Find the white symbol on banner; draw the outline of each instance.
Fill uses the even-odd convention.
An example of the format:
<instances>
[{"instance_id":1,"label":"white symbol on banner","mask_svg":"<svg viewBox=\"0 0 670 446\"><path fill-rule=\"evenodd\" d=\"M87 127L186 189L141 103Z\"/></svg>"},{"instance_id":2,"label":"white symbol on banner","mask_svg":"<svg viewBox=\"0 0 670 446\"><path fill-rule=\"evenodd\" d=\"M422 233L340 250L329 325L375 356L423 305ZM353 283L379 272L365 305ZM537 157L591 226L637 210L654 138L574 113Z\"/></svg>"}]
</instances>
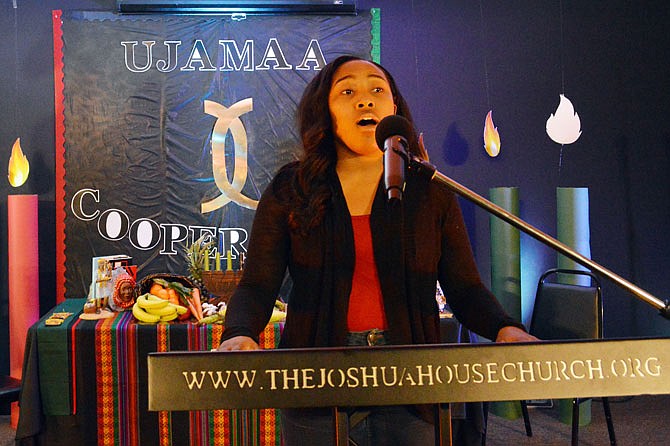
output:
<instances>
[{"instance_id":1,"label":"white symbol on banner","mask_svg":"<svg viewBox=\"0 0 670 446\"><path fill-rule=\"evenodd\" d=\"M253 98L246 98L234 104L228 108L215 102L204 100L204 112L218 118L212 132L212 166L215 183L222 194L217 197L201 204L201 213L207 213L218 209L232 201L243 207L255 210L259 202L240 193L246 182L248 173L247 158L247 135L244 126L239 117L253 109ZM225 139L229 130L233 138L235 159L232 184L228 178L225 159Z\"/></svg>"}]
</instances>

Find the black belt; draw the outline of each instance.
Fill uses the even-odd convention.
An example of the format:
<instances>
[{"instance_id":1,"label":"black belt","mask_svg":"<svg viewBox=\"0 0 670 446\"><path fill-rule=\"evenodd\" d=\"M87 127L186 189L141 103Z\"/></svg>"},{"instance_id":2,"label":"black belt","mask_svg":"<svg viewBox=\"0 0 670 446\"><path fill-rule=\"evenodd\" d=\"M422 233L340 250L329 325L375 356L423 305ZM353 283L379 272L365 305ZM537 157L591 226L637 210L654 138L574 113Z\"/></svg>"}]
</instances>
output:
<instances>
[{"instance_id":1,"label":"black belt","mask_svg":"<svg viewBox=\"0 0 670 446\"><path fill-rule=\"evenodd\" d=\"M388 332L380 329L375 328L370 330L353 332L349 332L347 336L347 345L352 346L365 346L363 345L371 346L384 345L388 344L386 337Z\"/></svg>"}]
</instances>

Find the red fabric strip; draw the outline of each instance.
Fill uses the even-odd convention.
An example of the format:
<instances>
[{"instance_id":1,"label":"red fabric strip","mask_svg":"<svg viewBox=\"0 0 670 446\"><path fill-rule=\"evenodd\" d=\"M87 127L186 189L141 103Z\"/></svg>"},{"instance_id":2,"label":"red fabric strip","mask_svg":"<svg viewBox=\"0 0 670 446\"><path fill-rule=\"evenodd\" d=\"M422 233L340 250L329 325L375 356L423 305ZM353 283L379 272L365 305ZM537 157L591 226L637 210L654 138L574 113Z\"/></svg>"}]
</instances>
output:
<instances>
[{"instance_id":1,"label":"red fabric strip","mask_svg":"<svg viewBox=\"0 0 670 446\"><path fill-rule=\"evenodd\" d=\"M190 411L190 427L191 445L197 445L208 444L209 423L206 411ZM201 351L207 349L207 325L188 324L187 339L189 351Z\"/></svg>"},{"instance_id":2,"label":"red fabric strip","mask_svg":"<svg viewBox=\"0 0 670 446\"><path fill-rule=\"evenodd\" d=\"M96 358L96 386L98 393L97 405L98 423L98 446L113 446L115 442L114 392L114 385L112 365L112 350L111 327L112 323L111 318L99 321L96 325L95 332Z\"/></svg>"},{"instance_id":3,"label":"red fabric strip","mask_svg":"<svg viewBox=\"0 0 670 446\"><path fill-rule=\"evenodd\" d=\"M65 252L65 139L64 112L63 51L62 10L53 10L52 15L53 40L54 89L55 119L55 178L56 184L55 193L56 261L56 302L61 303L65 298L65 263L66 259Z\"/></svg>"},{"instance_id":4,"label":"red fabric strip","mask_svg":"<svg viewBox=\"0 0 670 446\"><path fill-rule=\"evenodd\" d=\"M114 387L116 391L115 417L118 421L118 431L119 444L126 445L132 445L139 444L138 409L137 342L137 327L130 312L125 312L117 316L112 330L115 335L116 345L112 346L113 350L116 383Z\"/></svg>"},{"instance_id":5,"label":"red fabric strip","mask_svg":"<svg viewBox=\"0 0 670 446\"><path fill-rule=\"evenodd\" d=\"M126 339L127 343L126 348L128 352L128 374L127 378L128 404L128 436L130 445L140 444L139 439L139 427L138 423L140 418L139 414L138 389L138 370L137 366L139 359L137 353L137 325L132 320L131 313L128 311L123 314L128 316L127 323Z\"/></svg>"},{"instance_id":6,"label":"red fabric strip","mask_svg":"<svg viewBox=\"0 0 670 446\"><path fill-rule=\"evenodd\" d=\"M161 411L158 413L159 423L159 446L169 446L172 444L170 432L171 426L171 421L170 412L166 411ZM157 327L157 351L161 352L165 352L169 350L169 332L167 324L159 324Z\"/></svg>"},{"instance_id":7,"label":"red fabric strip","mask_svg":"<svg viewBox=\"0 0 670 446\"><path fill-rule=\"evenodd\" d=\"M69 329L70 330L71 342L70 356L71 360L70 368L71 372L70 374L71 378L71 411L74 416L77 412L77 379L76 356L77 352L76 343L76 329L77 325L82 321L78 317L77 320L73 323Z\"/></svg>"},{"instance_id":8,"label":"red fabric strip","mask_svg":"<svg viewBox=\"0 0 670 446\"><path fill-rule=\"evenodd\" d=\"M118 444L125 445L129 444L128 414L133 410L130 404L129 391L128 369L134 364L130 359L131 352L127 347L126 339L129 337L127 331L129 327L124 323L121 314L112 328L113 342L111 346L112 356L112 377L114 381L114 419L117 420L115 424L115 437L118 438Z\"/></svg>"}]
</instances>

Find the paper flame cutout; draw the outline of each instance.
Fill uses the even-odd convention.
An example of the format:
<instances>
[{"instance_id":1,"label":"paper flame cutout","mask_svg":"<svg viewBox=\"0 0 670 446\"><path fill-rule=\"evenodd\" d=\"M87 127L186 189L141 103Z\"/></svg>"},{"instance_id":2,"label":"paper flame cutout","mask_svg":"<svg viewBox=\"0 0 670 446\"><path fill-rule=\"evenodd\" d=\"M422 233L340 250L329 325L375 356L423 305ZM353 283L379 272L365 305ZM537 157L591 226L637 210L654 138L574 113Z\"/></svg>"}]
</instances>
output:
<instances>
[{"instance_id":1,"label":"paper flame cutout","mask_svg":"<svg viewBox=\"0 0 670 446\"><path fill-rule=\"evenodd\" d=\"M556 110L555 114L551 114L546 123L546 131L549 137L555 142L561 144L572 144L581 136L581 125L579 115L574 111L574 107L570 100L562 94L560 96L560 102Z\"/></svg>"},{"instance_id":2,"label":"paper flame cutout","mask_svg":"<svg viewBox=\"0 0 670 446\"><path fill-rule=\"evenodd\" d=\"M20 138L17 138L12 148L11 157L10 155L8 170L8 179L10 184L14 187L18 187L25 183L29 174L29 164L28 160L22 151L20 144Z\"/></svg>"},{"instance_id":3,"label":"paper flame cutout","mask_svg":"<svg viewBox=\"0 0 670 446\"><path fill-rule=\"evenodd\" d=\"M500 137L497 129L494 125L492 118L492 111L489 111L486 117L485 122L483 138L484 140L484 147L489 156L495 157L499 154L501 146Z\"/></svg>"}]
</instances>

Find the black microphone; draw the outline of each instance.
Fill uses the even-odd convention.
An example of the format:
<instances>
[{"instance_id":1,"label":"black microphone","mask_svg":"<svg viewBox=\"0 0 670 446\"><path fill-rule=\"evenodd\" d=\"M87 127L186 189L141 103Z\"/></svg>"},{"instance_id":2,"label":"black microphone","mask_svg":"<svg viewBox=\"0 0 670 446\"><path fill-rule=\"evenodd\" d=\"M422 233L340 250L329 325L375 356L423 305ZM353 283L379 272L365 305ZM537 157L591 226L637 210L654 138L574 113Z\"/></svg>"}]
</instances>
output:
<instances>
[{"instance_id":1,"label":"black microphone","mask_svg":"<svg viewBox=\"0 0 670 446\"><path fill-rule=\"evenodd\" d=\"M375 135L377 144L384 153L384 178L388 201L401 201L405 184L405 172L408 159L408 141L414 133L413 129L408 120L401 116L397 115L391 115L382 119L376 128Z\"/></svg>"}]
</instances>

